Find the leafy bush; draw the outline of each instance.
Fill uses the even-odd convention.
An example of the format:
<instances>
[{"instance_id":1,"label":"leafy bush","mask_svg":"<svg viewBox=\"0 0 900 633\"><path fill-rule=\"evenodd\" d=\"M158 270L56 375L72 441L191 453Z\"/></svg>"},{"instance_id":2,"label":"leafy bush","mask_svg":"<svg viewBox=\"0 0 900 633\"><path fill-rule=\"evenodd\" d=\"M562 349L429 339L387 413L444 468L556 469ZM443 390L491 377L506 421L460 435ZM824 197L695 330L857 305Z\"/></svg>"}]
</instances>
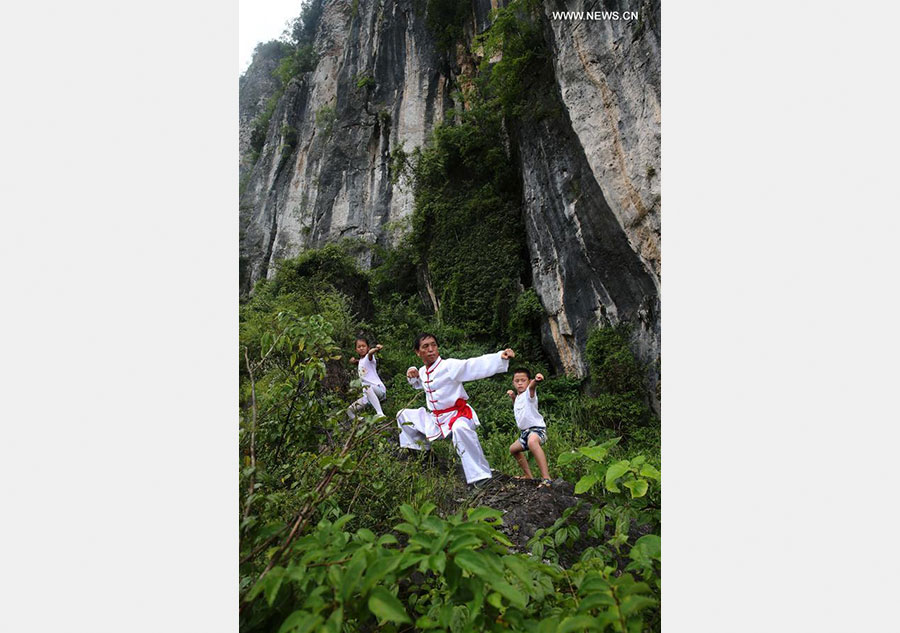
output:
<instances>
[{"instance_id":1,"label":"leafy bush","mask_svg":"<svg viewBox=\"0 0 900 633\"><path fill-rule=\"evenodd\" d=\"M594 330L588 337L585 353L591 372L592 384L597 391L604 393L621 394L641 391L643 387L643 377L641 369L628 344L628 329L621 327L604 327Z\"/></svg>"},{"instance_id":2,"label":"leafy bush","mask_svg":"<svg viewBox=\"0 0 900 633\"><path fill-rule=\"evenodd\" d=\"M291 48L287 43L277 40L273 40L263 43L261 42L256 45L253 56L254 60L269 60L278 61L286 55L290 53Z\"/></svg>"},{"instance_id":3,"label":"leafy bush","mask_svg":"<svg viewBox=\"0 0 900 633\"><path fill-rule=\"evenodd\" d=\"M518 295L515 305L511 310L508 327L510 344L522 357L527 358L534 362L538 362L544 359L540 336L540 328L544 315L544 311L536 292L530 288Z\"/></svg>"},{"instance_id":4,"label":"leafy bush","mask_svg":"<svg viewBox=\"0 0 900 633\"><path fill-rule=\"evenodd\" d=\"M315 32L320 21L324 6L323 0L308 0L302 3L300 15L294 19L290 26L289 35L290 42L295 46L299 46L313 43Z\"/></svg>"},{"instance_id":5,"label":"leafy bush","mask_svg":"<svg viewBox=\"0 0 900 633\"><path fill-rule=\"evenodd\" d=\"M310 72L315 69L318 58L311 43L297 47L293 49L290 55L283 58L274 72L285 87L292 78L298 76L303 73Z\"/></svg>"},{"instance_id":6,"label":"leafy bush","mask_svg":"<svg viewBox=\"0 0 900 633\"><path fill-rule=\"evenodd\" d=\"M593 559L576 564L569 573L532 556L508 553L512 544L497 528L501 512L487 508L478 508L442 519L432 514L435 504L427 503L418 511L406 504L399 506L400 523L394 526L394 533L378 535L365 528L351 532L344 529L354 516L346 514L332 521L324 517L308 535L294 541L287 564L276 566L250 589L245 599L255 607L242 623L242 630L339 631L345 626L353 630L399 630L402 625L413 626L418 630L459 631L497 631L518 630L553 631L610 630L626 633L643 628L645 613L659 604L646 582L636 582L630 574L615 575L612 566L598 566ZM636 568L646 569L655 551L642 542L635 561Z\"/></svg>"}]
</instances>

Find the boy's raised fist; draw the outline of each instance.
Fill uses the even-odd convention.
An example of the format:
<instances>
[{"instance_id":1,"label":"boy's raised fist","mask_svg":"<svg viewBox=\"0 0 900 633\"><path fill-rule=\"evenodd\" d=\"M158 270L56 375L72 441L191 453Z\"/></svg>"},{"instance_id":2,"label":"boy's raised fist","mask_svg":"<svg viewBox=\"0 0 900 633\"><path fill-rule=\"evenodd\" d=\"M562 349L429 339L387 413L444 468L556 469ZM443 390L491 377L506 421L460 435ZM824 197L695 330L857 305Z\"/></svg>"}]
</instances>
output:
<instances>
[{"instance_id":1,"label":"boy's raised fist","mask_svg":"<svg viewBox=\"0 0 900 633\"><path fill-rule=\"evenodd\" d=\"M544 377L541 373L537 373L535 376L535 380L538 382L543 381L544 379Z\"/></svg>"},{"instance_id":2,"label":"boy's raised fist","mask_svg":"<svg viewBox=\"0 0 900 633\"><path fill-rule=\"evenodd\" d=\"M507 348L501 352L501 358L507 360L515 357L515 353L511 348Z\"/></svg>"}]
</instances>

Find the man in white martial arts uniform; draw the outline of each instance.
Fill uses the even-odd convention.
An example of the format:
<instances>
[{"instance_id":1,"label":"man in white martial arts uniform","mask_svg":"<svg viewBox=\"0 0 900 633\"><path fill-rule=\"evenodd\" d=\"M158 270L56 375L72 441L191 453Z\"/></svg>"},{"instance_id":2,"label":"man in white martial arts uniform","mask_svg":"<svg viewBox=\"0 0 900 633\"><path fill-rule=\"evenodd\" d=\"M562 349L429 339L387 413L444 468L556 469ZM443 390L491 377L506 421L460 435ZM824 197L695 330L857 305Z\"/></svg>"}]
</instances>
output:
<instances>
[{"instance_id":1,"label":"man in white martial arts uniform","mask_svg":"<svg viewBox=\"0 0 900 633\"><path fill-rule=\"evenodd\" d=\"M464 382L485 378L507 371L509 360L515 356L514 350L510 349L465 360L440 358L436 336L422 333L415 341L415 352L425 364L421 369L410 367L406 374L410 385L417 389L423 389L426 394L426 408L404 409L398 412L397 418L400 429L400 447L417 450L430 450L431 441L451 435L454 446L461 459L467 483L471 484L491 478L491 469L484 455L475 430L479 423L477 415L468 404L468 396L463 386Z\"/></svg>"}]
</instances>

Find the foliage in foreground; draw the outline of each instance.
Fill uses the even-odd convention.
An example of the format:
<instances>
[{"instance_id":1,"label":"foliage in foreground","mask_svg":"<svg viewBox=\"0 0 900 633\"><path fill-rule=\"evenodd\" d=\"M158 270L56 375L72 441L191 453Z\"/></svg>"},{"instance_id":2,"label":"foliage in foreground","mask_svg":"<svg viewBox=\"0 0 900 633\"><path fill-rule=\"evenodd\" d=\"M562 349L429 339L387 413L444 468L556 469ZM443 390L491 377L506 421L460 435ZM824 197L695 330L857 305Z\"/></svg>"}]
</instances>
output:
<instances>
[{"instance_id":1,"label":"foliage in foreground","mask_svg":"<svg viewBox=\"0 0 900 633\"><path fill-rule=\"evenodd\" d=\"M248 601L259 597L265 602L246 623L248 628L264 627L284 633L299 631L381 630L386 631L415 630L466 631L614 631L623 633L643 630L645 611L659 604L650 586L627 573L618 575L600 559L589 559L566 570L531 556L509 553L510 542L496 529L501 512L481 507L443 519L432 514L436 505L427 502L418 512L406 504L399 506L400 521L391 532L378 536L368 529L346 530L353 515L322 519L311 532L294 543L289 564L276 567L248 593ZM633 557L641 563L659 555L641 543Z\"/></svg>"}]
</instances>

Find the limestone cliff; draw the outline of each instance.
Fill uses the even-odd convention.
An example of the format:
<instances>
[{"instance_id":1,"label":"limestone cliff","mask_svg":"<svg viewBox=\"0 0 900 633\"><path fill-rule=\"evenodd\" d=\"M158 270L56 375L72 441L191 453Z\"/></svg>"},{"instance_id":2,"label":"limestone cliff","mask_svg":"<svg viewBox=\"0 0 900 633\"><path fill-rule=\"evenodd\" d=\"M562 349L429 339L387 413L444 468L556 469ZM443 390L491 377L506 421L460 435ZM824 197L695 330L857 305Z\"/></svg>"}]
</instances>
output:
<instances>
[{"instance_id":1,"label":"limestone cliff","mask_svg":"<svg viewBox=\"0 0 900 633\"><path fill-rule=\"evenodd\" d=\"M564 113L523 130L510 124L510 138L522 178L523 206L534 285L548 316L543 326L544 347L558 368L579 376L586 372L582 351L590 328L598 323L632 323L634 349L650 369L651 392L656 392L659 350L660 192L659 1L544 0L545 40L552 54L556 96ZM453 55L443 52L426 24L425 3L413 0L325 0L313 44L319 60L314 70L291 80L276 103L258 157L251 166L250 127L280 85L270 76L276 60L259 55L241 80L241 288L246 293L256 281L270 274L276 261L348 236L370 243L390 244L413 208L412 192L402 181L392 185L390 153L402 145L407 151L427 143L432 130L454 105L452 88L460 76L471 72L478 53L471 45L472 36L489 27L494 0L473 0L465 32L469 47L460 46ZM552 20L554 11L637 11L634 20ZM371 264L371 253L362 252L362 265Z\"/></svg>"}]
</instances>

